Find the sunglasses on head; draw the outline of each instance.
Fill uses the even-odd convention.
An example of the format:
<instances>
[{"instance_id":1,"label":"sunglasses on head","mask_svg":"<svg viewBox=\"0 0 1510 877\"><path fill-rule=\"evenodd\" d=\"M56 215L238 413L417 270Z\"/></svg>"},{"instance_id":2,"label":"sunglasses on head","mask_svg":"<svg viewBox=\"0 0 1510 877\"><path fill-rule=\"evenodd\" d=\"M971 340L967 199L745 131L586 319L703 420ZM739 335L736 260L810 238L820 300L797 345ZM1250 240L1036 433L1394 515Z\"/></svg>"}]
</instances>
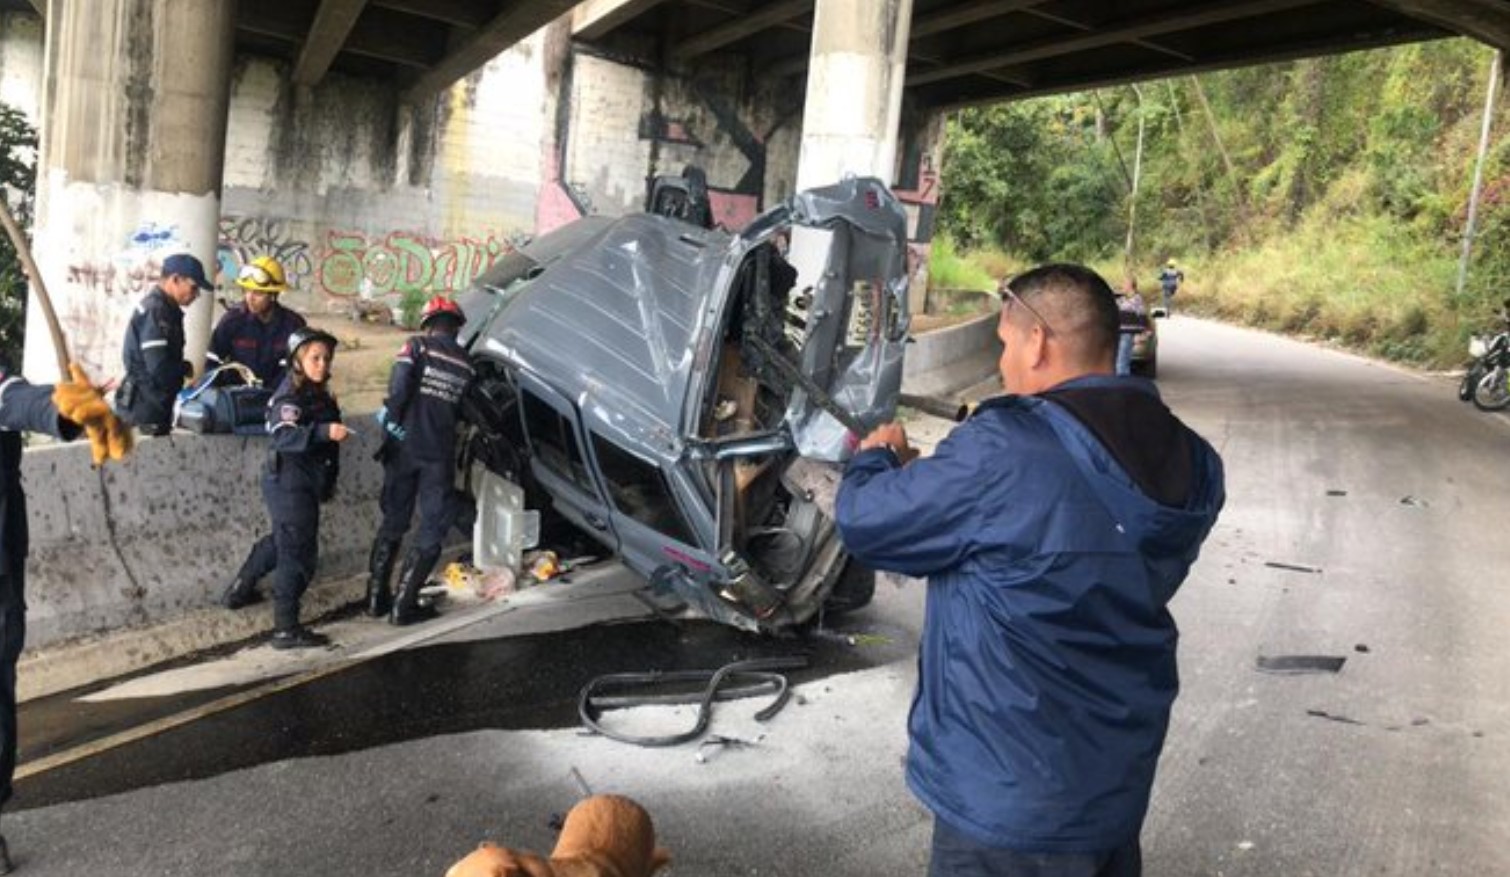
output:
<instances>
[{"instance_id":1,"label":"sunglasses on head","mask_svg":"<svg viewBox=\"0 0 1510 877\"><path fill-rule=\"evenodd\" d=\"M1042 328L1046 335L1053 333L1049 323L1040 313L1011 290L1009 286L1003 284L999 290L999 295L1004 304L1010 307L1015 305L1020 306L1029 313L1032 317Z\"/></svg>"}]
</instances>

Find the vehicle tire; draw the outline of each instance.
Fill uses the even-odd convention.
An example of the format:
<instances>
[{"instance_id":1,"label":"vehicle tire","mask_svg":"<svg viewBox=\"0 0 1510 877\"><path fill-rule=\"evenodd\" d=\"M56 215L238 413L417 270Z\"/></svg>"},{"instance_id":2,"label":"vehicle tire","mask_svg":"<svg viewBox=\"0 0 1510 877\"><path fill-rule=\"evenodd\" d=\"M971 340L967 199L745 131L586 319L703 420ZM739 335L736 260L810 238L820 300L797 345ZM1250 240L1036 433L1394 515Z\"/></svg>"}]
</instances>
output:
<instances>
[{"instance_id":1,"label":"vehicle tire","mask_svg":"<svg viewBox=\"0 0 1510 877\"><path fill-rule=\"evenodd\" d=\"M1475 407L1485 411L1498 411L1510 406L1510 374L1505 367L1496 367L1488 372L1473 388L1472 401Z\"/></svg>"},{"instance_id":2,"label":"vehicle tire","mask_svg":"<svg viewBox=\"0 0 1510 877\"><path fill-rule=\"evenodd\" d=\"M875 594L876 572L851 558L847 560L844 568L824 604L824 613L828 615L837 615L857 610L869 604Z\"/></svg>"},{"instance_id":3,"label":"vehicle tire","mask_svg":"<svg viewBox=\"0 0 1510 877\"><path fill-rule=\"evenodd\" d=\"M1483 362L1473 362L1467 371L1458 390L1458 398L1466 403L1472 399L1475 388L1486 372Z\"/></svg>"}]
</instances>

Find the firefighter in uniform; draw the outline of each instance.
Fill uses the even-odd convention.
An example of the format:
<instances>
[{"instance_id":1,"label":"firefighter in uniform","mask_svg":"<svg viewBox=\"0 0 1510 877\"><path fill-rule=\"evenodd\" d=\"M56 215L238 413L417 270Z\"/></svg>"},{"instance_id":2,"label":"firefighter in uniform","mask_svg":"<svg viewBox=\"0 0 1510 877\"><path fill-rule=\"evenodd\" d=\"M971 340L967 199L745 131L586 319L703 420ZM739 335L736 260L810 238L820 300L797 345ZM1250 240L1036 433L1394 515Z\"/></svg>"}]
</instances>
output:
<instances>
[{"instance_id":1,"label":"firefighter in uniform","mask_svg":"<svg viewBox=\"0 0 1510 877\"><path fill-rule=\"evenodd\" d=\"M205 275L202 263L191 254L175 254L164 260L160 282L138 304L130 320L123 347L125 376L116 393L116 407L121 419L149 435L166 435L171 429L175 397L193 371L184 358L183 310L196 300L200 291L213 288Z\"/></svg>"},{"instance_id":2,"label":"firefighter in uniform","mask_svg":"<svg viewBox=\"0 0 1510 877\"><path fill-rule=\"evenodd\" d=\"M287 350L287 340L293 332L307 325L304 317L280 303L279 296L288 289L285 273L281 263L269 256L262 256L242 266L235 281L245 292L243 305L232 307L223 315L213 330L207 354L207 365L211 369L233 362L247 366L266 387L275 387L282 376Z\"/></svg>"},{"instance_id":3,"label":"firefighter in uniform","mask_svg":"<svg viewBox=\"0 0 1510 877\"><path fill-rule=\"evenodd\" d=\"M114 416L109 406L77 365L71 367L72 381L50 386L34 386L0 363L0 806L10 799L17 754L17 664L24 645L26 624L24 588L25 562L29 547L25 495L20 476L24 431L43 433L70 441L83 429L88 433L96 466L108 458L121 461L130 450L130 430ZM11 865L5 840L0 836L0 873L10 873Z\"/></svg>"},{"instance_id":4,"label":"firefighter in uniform","mask_svg":"<svg viewBox=\"0 0 1510 877\"><path fill-rule=\"evenodd\" d=\"M433 607L419 604L419 592L439 558L442 540L459 510L454 488L456 436L461 401L475 371L456 336L466 320L456 302L437 295L423 307L420 326L423 334L410 337L396 357L385 402L377 417L386 434L378 457L383 461L385 477L381 497L383 519L371 550L367 598L369 614L378 617L390 613L391 624L403 625L433 617ZM402 538L408 529L417 499L421 522L400 572L396 599L391 595L389 582Z\"/></svg>"},{"instance_id":5,"label":"firefighter in uniform","mask_svg":"<svg viewBox=\"0 0 1510 877\"><path fill-rule=\"evenodd\" d=\"M333 496L339 468L339 444L351 434L342 423L340 409L327 387L337 340L332 335L310 326L295 331L288 339L289 369L268 404L267 426L271 440L262 488L273 530L254 545L237 576L221 599L226 608L237 609L260 600L256 583L269 572L273 572L274 630L270 644L279 649L325 646L329 639L302 626L300 622L300 601L314 575L318 557L319 506Z\"/></svg>"}]
</instances>

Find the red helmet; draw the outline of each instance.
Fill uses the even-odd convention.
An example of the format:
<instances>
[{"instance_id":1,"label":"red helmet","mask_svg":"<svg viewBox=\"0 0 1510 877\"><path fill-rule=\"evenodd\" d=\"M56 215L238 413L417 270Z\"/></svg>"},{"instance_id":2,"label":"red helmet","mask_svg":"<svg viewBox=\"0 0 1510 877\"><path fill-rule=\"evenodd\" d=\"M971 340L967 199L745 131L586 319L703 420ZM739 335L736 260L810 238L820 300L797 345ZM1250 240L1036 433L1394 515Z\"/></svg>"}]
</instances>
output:
<instances>
[{"instance_id":1,"label":"red helmet","mask_svg":"<svg viewBox=\"0 0 1510 877\"><path fill-rule=\"evenodd\" d=\"M424 306L421 312L420 328L425 329L432 320L442 316L449 316L455 319L458 324L465 323L465 317L459 305L452 299L437 295L429 300Z\"/></svg>"}]
</instances>

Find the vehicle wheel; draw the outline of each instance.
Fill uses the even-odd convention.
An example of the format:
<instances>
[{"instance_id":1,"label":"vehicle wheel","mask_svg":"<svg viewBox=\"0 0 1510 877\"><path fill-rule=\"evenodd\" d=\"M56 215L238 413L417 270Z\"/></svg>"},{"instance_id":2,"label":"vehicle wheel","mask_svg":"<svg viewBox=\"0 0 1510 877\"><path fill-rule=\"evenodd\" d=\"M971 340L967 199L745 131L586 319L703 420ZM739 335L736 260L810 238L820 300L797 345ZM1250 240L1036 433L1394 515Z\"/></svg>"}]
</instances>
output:
<instances>
[{"instance_id":1,"label":"vehicle wheel","mask_svg":"<svg viewBox=\"0 0 1510 877\"><path fill-rule=\"evenodd\" d=\"M1458 398L1462 401L1467 402L1473 398L1475 388L1486 372L1482 362L1475 362L1470 366L1463 379L1458 390Z\"/></svg>"},{"instance_id":2,"label":"vehicle wheel","mask_svg":"<svg viewBox=\"0 0 1510 877\"><path fill-rule=\"evenodd\" d=\"M825 614L834 615L850 612L862 608L870 603L874 595L876 579L876 572L852 559L846 560L846 565L825 602L824 609Z\"/></svg>"},{"instance_id":3,"label":"vehicle wheel","mask_svg":"<svg viewBox=\"0 0 1510 877\"><path fill-rule=\"evenodd\" d=\"M1474 386L1472 400L1475 407L1485 411L1498 411L1510 406L1510 371L1503 367L1498 367L1491 370Z\"/></svg>"}]
</instances>

